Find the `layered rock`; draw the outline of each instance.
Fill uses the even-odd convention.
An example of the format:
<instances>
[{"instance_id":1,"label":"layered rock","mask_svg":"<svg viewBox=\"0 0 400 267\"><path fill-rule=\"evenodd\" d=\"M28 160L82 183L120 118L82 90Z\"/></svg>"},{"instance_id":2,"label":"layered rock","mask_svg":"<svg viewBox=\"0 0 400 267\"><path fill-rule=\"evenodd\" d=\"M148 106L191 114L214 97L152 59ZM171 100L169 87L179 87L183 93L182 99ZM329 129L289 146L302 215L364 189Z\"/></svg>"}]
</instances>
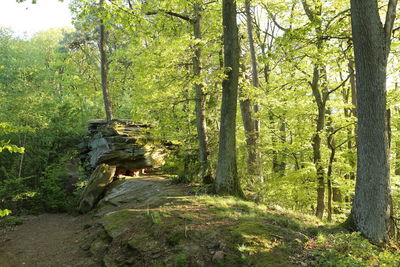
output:
<instances>
[{"instance_id":1,"label":"layered rock","mask_svg":"<svg viewBox=\"0 0 400 267\"><path fill-rule=\"evenodd\" d=\"M131 196L135 189L130 187L130 182L122 185L107 195L108 190L116 186L111 184L115 179L125 176L138 176L143 173L143 169L158 168L162 166L168 150L174 146L173 143L158 141L151 137L149 133L150 125L133 123L131 120L124 120L116 119L109 122L102 120L94 120L88 121L88 137L80 146L80 157L86 170L92 173L89 182L82 195L79 208L80 212L85 213L93 209L102 198L106 195L108 196L104 202L123 202L124 198L119 195L127 193Z\"/></svg>"},{"instance_id":2,"label":"layered rock","mask_svg":"<svg viewBox=\"0 0 400 267\"><path fill-rule=\"evenodd\" d=\"M88 139L85 143L81 145L81 159L86 162L87 168L93 169L100 164L104 163L115 166L119 169L123 169L130 170L135 169L158 168L163 165L169 143L158 141L150 137L149 133L150 125L133 123L133 121L125 119L116 119L108 123L104 120L94 120L88 121Z\"/></svg>"}]
</instances>

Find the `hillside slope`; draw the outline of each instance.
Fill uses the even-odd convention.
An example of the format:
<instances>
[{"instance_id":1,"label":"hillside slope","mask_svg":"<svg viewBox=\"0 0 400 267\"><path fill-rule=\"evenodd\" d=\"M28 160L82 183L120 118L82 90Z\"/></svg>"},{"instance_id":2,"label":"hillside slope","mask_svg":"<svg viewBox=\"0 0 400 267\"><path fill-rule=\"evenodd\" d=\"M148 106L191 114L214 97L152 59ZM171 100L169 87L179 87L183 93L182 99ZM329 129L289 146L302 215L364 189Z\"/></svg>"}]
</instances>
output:
<instances>
[{"instance_id":1,"label":"hillside slope","mask_svg":"<svg viewBox=\"0 0 400 267\"><path fill-rule=\"evenodd\" d=\"M383 250L371 245L357 234L349 234L340 229L329 228L310 216L295 214L277 207L269 207L229 197L215 197L196 193L196 189L181 185L171 184L169 180L161 177L148 176L138 178L128 177L113 184L96 209L84 216L75 217L64 215L40 215L44 216L60 216L64 223L49 228L49 221L41 217L31 219L8 235L8 241L3 240L0 249L0 266L105 266L109 267L130 266L175 266L179 267L190 266L327 266L399 266L400 257L389 249ZM35 235L56 239L47 243L39 238L30 242L18 242L24 238L28 239ZM5 256L14 259L13 265L5 260ZM35 252L35 248L39 257L29 259Z\"/></svg>"}]
</instances>

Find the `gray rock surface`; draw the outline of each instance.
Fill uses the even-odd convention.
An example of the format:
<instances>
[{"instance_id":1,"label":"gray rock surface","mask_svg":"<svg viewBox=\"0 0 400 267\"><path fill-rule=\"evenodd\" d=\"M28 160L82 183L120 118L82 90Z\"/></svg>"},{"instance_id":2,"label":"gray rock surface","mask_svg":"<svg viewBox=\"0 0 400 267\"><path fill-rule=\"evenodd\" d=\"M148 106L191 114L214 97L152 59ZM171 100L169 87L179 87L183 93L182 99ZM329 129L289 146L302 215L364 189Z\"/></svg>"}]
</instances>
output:
<instances>
[{"instance_id":1,"label":"gray rock surface","mask_svg":"<svg viewBox=\"0 0 400 267\"><path fill-rule=\"evenodd\" d=\"M98 202L101 198L105 191L108 185L112 183L115 174L116 168L115 166L110 166L106 164L100 164L95 170L90 177L89 182L84 191L81 198L79 208L79 212L85 213L91 210Z\"/></svg>"},{"instance_id":2,"label":"gray rock surface","mask_svg":"<svg viewBox=\"0 0 400 267\"><path fill-rule=\"evenodd\" d=\"M155 183L151 179L151 177L147 178L135 179L128 179L122 182L107 192L107 193L100 202L99 205L110 204L115 206L119 206L122 204L130 202L145 202L150 205L153 201L151 200L158 200L162 197L172 193L170 192L166 192L163 188L162 184Z\"/></svg>"},{"instance_id":3,"label":"gray rock surface","mask_svg":"<svg viewBox=\"0 0 400 267\"><path fill-rule=\"evenodd\" d=\"M81 153L81 159L87 162L88 169L92 169L103 163L116 166L117 168L132 169L159 168L165 163L164 160L167 154L168 147L172 145L165 142L158 141L151 137L149 133L150 125L144 124L137 124L130 120L115 119L108 123L104 120L92 120L88 121L88 140L79 146Z\"/></svg>"}]
</instances>

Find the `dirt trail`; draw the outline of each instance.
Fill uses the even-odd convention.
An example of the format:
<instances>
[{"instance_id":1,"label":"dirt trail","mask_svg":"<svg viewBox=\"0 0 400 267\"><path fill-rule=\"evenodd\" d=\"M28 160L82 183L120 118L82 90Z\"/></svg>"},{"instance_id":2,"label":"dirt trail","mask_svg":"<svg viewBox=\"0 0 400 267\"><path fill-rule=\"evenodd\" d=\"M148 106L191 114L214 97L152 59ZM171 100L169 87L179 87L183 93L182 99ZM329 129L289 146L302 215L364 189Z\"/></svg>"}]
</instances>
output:
<instances>
[{"instance_id":1,"label":"dirt trail","mask_svg":"<svg viewBox=\"0 0 400 267\"><path fill-rule=\"evenodd\" d=\"M33 267L87 266L99 266L90 262L90 256L82 250L79 246L83 237L82 234L83 222L81 217L75 217L65 214L43 214L38 216L33 216L27 217L24 223L11 232L6 233L0 240L0 267L18 267L22 266Z\"/></svg>"}]
</instances>

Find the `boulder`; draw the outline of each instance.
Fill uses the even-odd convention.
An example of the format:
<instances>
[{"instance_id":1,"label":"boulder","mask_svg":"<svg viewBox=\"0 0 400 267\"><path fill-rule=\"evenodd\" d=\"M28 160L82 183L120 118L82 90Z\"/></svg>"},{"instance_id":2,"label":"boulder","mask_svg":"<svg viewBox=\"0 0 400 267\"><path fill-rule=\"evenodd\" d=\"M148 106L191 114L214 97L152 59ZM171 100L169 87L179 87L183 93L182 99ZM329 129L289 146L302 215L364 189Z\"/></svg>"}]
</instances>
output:
<instances>
[{"instance_id":1,"label":"boulder","mask_svg":"<svg viewBox=\"0 0 400 267\"><path fill-rule=\"evenodd\" d=\"M110 166L106 164L100 164L95 170L92 174L86 187L83 193L80 201L79 210L80 212L85 213L91 210L98 202L104 194L108 185L112 183L115 174L116 168L115 166Z\"/></svg>"},{"instance_id":2,"label":"boulder","mask_svg":"<svg viewBox=\"0 0 400 267\"><path fill-rule=\"evenodd\" d=\"M153 204L164 197L170 195L172 191L170 192L165 192L164 188L162 183L155 183L152 179L152 177L147 178L126 179L122 181L117 185L108 190L103 199L99 202L99 206L103 205L110 204L114 206L119 206L122 204L131 202L144 203L147 205Z\"/></svg>"}]
</instances>

